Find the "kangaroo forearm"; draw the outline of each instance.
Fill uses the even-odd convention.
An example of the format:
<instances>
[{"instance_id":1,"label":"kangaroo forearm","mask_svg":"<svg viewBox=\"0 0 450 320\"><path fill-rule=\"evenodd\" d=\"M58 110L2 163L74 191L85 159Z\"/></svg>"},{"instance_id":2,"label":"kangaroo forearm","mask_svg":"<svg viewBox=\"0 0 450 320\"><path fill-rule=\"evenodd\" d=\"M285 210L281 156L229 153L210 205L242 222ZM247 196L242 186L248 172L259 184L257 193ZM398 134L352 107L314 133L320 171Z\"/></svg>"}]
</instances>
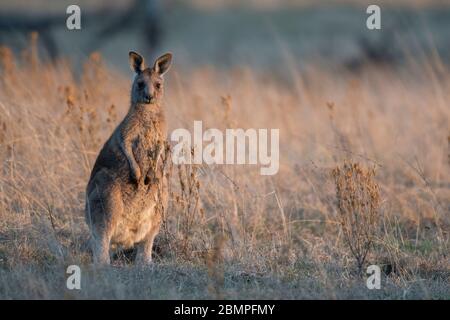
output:
<instances>
[{"instance_id":1,"label":"kangaroo forearm","mask_svg":"<svg viewBox=\"0 0 450 320\"><path fill-rule=\"evenodd\" d=\"M122 151L127 159L128 162L131 170L134 172L136 172L138 167L137 161L135 159L132 151L131 144L132 143L128 143L125 141L123 141L120 145Z\"/></svg>"}]
</instances>

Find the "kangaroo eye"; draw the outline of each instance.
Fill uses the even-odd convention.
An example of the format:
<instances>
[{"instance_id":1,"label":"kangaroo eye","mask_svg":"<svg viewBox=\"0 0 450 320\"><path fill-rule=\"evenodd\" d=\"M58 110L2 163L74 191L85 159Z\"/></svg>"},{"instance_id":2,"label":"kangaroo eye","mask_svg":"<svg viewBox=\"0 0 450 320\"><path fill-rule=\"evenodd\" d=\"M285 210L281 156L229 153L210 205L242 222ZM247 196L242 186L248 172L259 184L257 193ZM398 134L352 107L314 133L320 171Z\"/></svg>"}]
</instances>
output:
<instances>
[{"instance_id":1,"label":"kangaroo eye","mask_svg":"<svg viewBox=\"0 0 450 320\"><path fill-rule=\"evenodd\" d=\"M155 85L156 89L159 89L157 90L161 89L162 85L160 82L157 82Z\"/></svg>"},{"instance_id":2,"label":"kangaroo eye","mask_svg":"<svg viewBox=\"0 0 450 320\"><path fill-rule=\"evenodd\" d=\"M139 90L140 88L140 90L144 88L145 87L145 83L141 81L137 83L138 87Z\"/></svg>"}]
</instances>

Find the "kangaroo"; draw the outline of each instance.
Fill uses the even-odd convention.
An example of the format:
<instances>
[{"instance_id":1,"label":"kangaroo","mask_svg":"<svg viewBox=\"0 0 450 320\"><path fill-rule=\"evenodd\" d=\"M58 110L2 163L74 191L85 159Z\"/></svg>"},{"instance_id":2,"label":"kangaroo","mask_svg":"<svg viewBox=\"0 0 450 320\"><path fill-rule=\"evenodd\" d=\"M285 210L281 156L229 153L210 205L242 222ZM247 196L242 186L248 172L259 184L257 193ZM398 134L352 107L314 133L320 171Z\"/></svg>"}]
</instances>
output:
<instances>
[{"instance_id":1,"label":"kangaroo","mask_svg":"<svg viewBox=\"0 0 450 320\"><path fill-rule=\"evenodd\" d=\"M145 264L152 262L152 249L154 239L158 232L168 200L168 187L167 176L164 171L167 151L166 126L164 111L162 107L163 89L163 76L168 70L172 61L172 54L168 53L158 58L150 69L145 66L143 56L131 50L129 58L131 68L136 74L131 89L131 105L128 112L101 149L92 170L86 191L86 200L85 217L91 233L90 241L95 263L110 264L109 246L117 246L125 249L137 246L136 262Z\"/></svg>"}]
</instances>

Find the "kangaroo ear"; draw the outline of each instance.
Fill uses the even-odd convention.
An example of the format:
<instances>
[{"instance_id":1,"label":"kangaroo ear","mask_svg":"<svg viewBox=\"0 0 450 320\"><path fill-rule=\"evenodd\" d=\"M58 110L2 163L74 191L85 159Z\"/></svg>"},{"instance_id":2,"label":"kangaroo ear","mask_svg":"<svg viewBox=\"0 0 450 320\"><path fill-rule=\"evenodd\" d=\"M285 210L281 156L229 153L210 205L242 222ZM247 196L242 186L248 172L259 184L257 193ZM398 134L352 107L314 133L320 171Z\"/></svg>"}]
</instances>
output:
<instances>
[{"instance_id":1,"label":"kangaroo ear","mask_svg":"<svg viewBox=\"0 0 450 320\"><path fill-rule=\"evenodd\" d=\"M139 54L133 51L130 51L129 54L129 60L131 69L138 74L142 72L145 68L144 63L144 58Z\"/></svg>"},{"instance_id":2,"label":"kangaroo ear","mask_svg":"<svg viewBox=\"0 0 450 320\"><path fill-rule=\"evenodd\" d=\"M156 60L153 68L155 72L159 73L161 76L165 74L169 69L171 65L172 61L172 55L171 53L167 53L156 59Z\"/></svg>"}]
</instances>

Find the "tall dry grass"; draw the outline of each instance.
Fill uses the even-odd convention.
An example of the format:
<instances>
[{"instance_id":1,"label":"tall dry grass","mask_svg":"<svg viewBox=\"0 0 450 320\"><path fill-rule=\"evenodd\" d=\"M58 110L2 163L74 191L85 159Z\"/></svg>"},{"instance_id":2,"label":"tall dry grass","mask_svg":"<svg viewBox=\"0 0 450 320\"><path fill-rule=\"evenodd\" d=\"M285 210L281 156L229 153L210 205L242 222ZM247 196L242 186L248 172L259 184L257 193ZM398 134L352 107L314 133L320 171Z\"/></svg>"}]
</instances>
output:
<instances>
[{"instance_id":1,"label":"tall dry grass","mask_svg":"<svg viewBox=\"0 0 450 320\"><path fill-rule=\"evenodd\" d=\"M285 75L247 69L219 70L210 66L181 72L181 66L175 66L167 80L165 104L170 130L181 127L192 129L194 120L202 120L204 128L280 128L280 170L276 176L261 176L256 166L173 166L169 209L156 244L157 265L152 268L132 267L125 258L116 259L112 268L94 269L85 244L88 234L83 215L85 186L99 148L126 112L129 105L129 77L110 69L98 54L93 54L77 74L65 60L53 65L39 61L34 44L19 57L6 47L0 49L0 159L2 163L0 178L0 297L5 298L130 298L204 298L208 297L245 298L449 298L450 165L449 160L450 74L447 66L423 60L394 69L370 65L359 74L326 70L313 66ZM356 271L352 254L341 223L333 169L346 161L356 162L361 169L376 167L377 175L369 180L379 186L379 227L370 239L371 249L360 263L362 268L370 264L380 264L385 272L381 291L369 291ZM83 269L82 290L74 293L65 289L65 266L78 263Z\"/></svg>"}]
</instances>

